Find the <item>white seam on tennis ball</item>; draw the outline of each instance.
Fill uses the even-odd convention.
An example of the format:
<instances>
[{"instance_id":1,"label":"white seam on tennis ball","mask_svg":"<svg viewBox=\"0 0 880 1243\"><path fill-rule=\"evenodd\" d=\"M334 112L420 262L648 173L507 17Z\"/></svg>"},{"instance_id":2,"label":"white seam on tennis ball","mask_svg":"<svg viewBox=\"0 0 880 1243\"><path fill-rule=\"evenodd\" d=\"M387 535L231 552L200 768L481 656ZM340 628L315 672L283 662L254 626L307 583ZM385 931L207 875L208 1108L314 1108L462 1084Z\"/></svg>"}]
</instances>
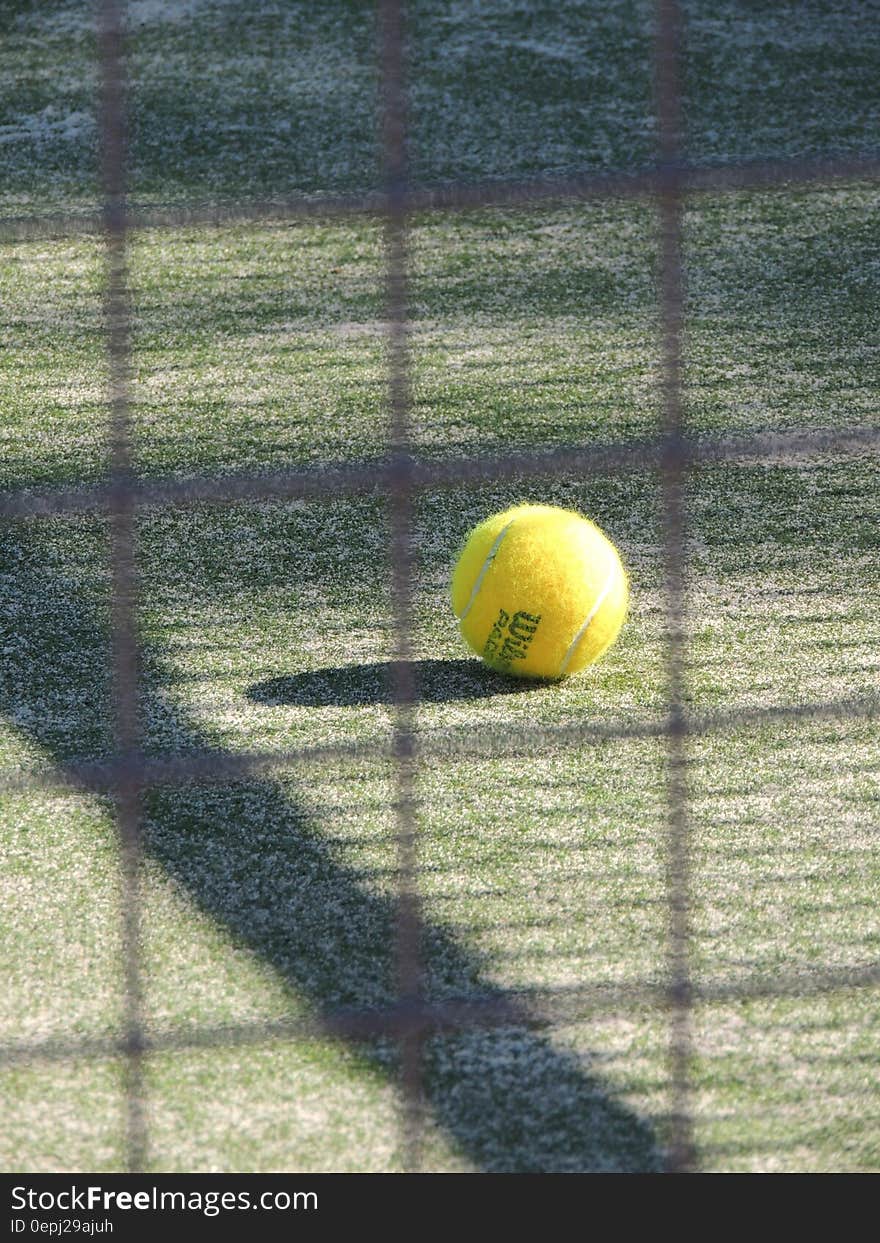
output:
<instances>
[{"instance_id":1,"label":"white seam on tennis ball","mask_svg":"<svg viewBox=\"0 0 880 1243\"><path fill-rule=\"evenodd\" d=\"M496 555L505 536L513 524L512 519L501 531L495 540L482 566L473 586L470 597L462 613L457 617L461 623L466 617L474 603L486 575Z\"/></svg>"},{"instance_id":2,"label":"white seam on tennis ball","mask_svg":"<svg viewBox=\"0 0 880 1243\"><path fill-rule=\"evenodd\" d=\"M617 563L613 562L605 583L597 599L571 643L562 661L559 672L559 676L564 675L577 647L610 591L617 575Z\"/></svg>"}]
</instances>

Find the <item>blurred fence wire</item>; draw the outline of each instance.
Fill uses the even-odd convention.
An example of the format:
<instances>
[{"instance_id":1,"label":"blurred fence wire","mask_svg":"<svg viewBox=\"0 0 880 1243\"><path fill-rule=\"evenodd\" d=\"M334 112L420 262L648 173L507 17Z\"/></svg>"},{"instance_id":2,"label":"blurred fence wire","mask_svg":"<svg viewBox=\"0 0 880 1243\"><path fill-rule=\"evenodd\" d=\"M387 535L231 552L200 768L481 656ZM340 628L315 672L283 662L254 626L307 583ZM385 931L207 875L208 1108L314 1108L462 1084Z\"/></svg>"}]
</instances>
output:
<instances>
[{"instance_id":1,"label":"blurred fence wire","mask_svg":"<svg viewBox=\"0 0 880 1243\"><path fill-rule=\"evenodd\" d=\"M385 185L378 193L239 201L202 206L137 208L127 202L127 92L123 0L99 0L100 118L104 204L102 212L0 220L2 240L102 233L106 258L104 303L110 414L108 485L9 492L0 497L0 517L10 519L90 512L107 514L111 522L112 636L116 754L108 760L28 773L0 771L0 790L69 788L110 794L114 800L121 861L122 962L125 1002L123 1030L117 1040L58 1039L0 1045L0 1065L122 1056L126 1067L127 1166L137 1172L150 1163L143 1059L151 1053L174 1049L246 1045L327 1036L366 1041L389 1036L400 1043L405 1166L419 1169L423 1114L423 1044L431 1034L502 1025L541 1027L635 1005L665 1009L668 1016L667 1170L696 1169L691 1101L692 1009L698 1002L739 997L793 996L880 983L880 968L825 970L700 989L691 978L691 844L687 772L690 739L747 722L819 717L874 717L878 696L696 717L686 711L688 638L684 479L696 464L880 449L880 430L858 428L699 439L688 437L683 398L684 271L681 216L686 197L709 192L819 186L878 177L880 158L845 156L735 163L713 168L688 164L682 145L682 19L678 0L656 0L654 58L658 161L652 169L429 187L410 186L407 176L406 14L404 0L379 0L380 111ZM516 730L502 739L476 729L416 735L417 685L409 641L413 585L413 502L422 490L497 480L592 475L631 470L656 470L663 486L667 638L665 718L655 724L549 728L556 741L575 745L597 738L658 737L666 745L666 982L626 986L582 986L431 1003L423 989L416 793L419 761L453 755L517 754ZM375 464L168 481L134 478L129 394L131 306L127 253L132 230L255 221L324 218L361 213L384 219L388 397L388 454ZM137 513L152 507L344 496L374 490L388 497L396 658L392 663L393 733L390 741L271 754L146 756L140 746L136 540ZM335 758L360 762L372 758L392 762L396 775L397 907L396 936L398 1004L380 1010L344 1010L310 1020L147 1033L144 1019L141 935L142 807L144 792L156 786L222 782ZM418 460L411 440L407 317L408 221L415 212L524 207L554 201L637 197L655 202L660 256L661 363L657 381L662 411L656 439L632 444L601 444L461 460Z\"/></svg>"}]
</instances>

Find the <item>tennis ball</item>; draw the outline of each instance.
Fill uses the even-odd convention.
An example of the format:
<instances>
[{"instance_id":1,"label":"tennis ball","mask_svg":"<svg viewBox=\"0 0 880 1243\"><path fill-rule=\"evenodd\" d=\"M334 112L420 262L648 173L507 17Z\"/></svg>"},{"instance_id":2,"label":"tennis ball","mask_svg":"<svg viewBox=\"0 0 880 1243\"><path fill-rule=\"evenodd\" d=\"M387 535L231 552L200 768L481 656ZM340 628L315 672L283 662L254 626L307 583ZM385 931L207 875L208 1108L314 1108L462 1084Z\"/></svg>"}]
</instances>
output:
<instances>
[{"instance_id":1,"label":"tennis ball","mask_svg":"<svg viewBox=\"0 0 880 1243\"><path fill-rule=\"evenodd\" d=\"M561 678L579 671L597 659L617 637L627 612L628 580L615 547L594 523L575 512L552 506L524 504L489 517L471 531L452 575L452 606L467 644L492 668L505 674L535 678Z\"/></svg>"}]
</instances>

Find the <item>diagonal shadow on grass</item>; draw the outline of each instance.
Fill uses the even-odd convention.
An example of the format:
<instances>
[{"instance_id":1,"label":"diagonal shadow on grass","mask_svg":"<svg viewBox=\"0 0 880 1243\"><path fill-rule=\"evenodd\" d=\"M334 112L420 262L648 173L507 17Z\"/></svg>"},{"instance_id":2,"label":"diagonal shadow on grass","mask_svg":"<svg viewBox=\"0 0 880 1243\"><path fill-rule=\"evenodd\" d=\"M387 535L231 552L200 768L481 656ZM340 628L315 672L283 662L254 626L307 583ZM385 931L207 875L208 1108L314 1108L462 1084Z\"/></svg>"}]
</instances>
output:
<instances>
[{"instance_id":1,"label":"diagonal shadow on grass","mask_svg":"<svg viewBox=\"0 0 880 1243\"><path fill-rule=\"evenodd\" d=\"M148 800L145 847L187 894L239 943L264 959L320 1014L341 1006L370 1007L393 1001L394 901L365 888L363 877L342 862L298 802L291 784L256 779L217 787L155 791ZM468 1032L430 1040L426 1052L428 1106L434 1119L475 1167L493 1171L546 1171L641 1170L657 1168L659 1149L651 1126L619 1102L574 1056L517 1022L516 1002L512 1001L510 1025ZM16 524L0 543L6 573L0 576L0 624L15 641L0 674L0 709L57 763L106 752L108 636L100 597L90 598L52 565L27 524ZM423 950L429 996L479 994L504 998L474 951L449 930L435 923L425 929ZM146 651L146 712L152 735L179 752L211 748L211 739L163 701L162 653ZM394 1056L378 1045L365 1054L388 1073L393 1073Z\"/></svg>"}]
</instances>

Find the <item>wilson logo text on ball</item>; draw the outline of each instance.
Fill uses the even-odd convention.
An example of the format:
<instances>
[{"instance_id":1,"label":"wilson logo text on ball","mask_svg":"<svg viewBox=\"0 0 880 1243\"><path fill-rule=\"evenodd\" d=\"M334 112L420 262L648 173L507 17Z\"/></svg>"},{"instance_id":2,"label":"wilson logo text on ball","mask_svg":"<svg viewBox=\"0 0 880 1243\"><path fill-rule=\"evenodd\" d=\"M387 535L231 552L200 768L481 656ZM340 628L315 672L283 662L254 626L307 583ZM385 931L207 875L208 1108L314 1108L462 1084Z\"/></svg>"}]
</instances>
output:
<instances>
[{"instance_id":1,"label":"wilson logo text on ball","mask_svg":"<svg viewBox=\"0 0 880 1243\"><path fill-rule=\"evenodd\" d=\"M529 645L534 637L541 619L540 615L535 615L522 611L516 612L511 619L510 614L502 608L486 642L483 653L484 659L491 659L498 664L510 668L515 660L525 660Z\"/></svg>"}]
</instances>

